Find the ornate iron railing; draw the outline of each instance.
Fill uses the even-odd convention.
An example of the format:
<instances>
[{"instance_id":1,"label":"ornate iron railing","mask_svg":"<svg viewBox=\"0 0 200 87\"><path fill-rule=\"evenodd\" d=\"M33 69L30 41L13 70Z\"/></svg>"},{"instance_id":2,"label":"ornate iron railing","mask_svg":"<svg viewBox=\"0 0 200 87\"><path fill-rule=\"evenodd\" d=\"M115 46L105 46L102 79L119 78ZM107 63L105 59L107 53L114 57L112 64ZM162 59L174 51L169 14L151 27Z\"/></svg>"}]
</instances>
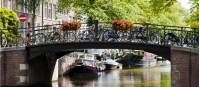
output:
<instances>
[{"instance_id":1,"label":"ornate iron railing","mask_svg":"<svg viewBox=\"0 0 200 87\"><path fill-rule=\"evenodd\" d=\"M193 31L195 30L188 27L172 26L160 25L152 24L148 24L134 23L134 27L128 30L113 30L112 28L112 24L109 22L100 22L100 24L97 20L92 26L87 26L89 25L85 23L81 23L81 29L77 30L64 30L64 31L60 29L61 24L49 25L43 26L39 26L34 28L34 31L27 31L32 29L28 29L24 28L22 29L18 29L20 34L15 36L15 40L11 41L9 41L7 37L2 31L0 32L1 48L8 47L21 47L29 45L49 44L60 43L81 42L128 42L139 43L150 44L167 45L183 47L189 47L198 48L199 44L199 36L198 31Z\"/></svg>"}]
</instances>

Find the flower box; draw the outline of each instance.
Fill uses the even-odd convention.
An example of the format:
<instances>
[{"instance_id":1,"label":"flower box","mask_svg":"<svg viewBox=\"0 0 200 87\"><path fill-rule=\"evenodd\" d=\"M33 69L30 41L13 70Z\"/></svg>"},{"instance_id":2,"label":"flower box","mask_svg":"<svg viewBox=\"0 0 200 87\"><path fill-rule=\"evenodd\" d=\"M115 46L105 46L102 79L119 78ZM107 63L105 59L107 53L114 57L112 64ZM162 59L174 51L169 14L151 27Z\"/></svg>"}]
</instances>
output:
<instances>
[{"instance_id":1,"label":"flower box","mask_svg":"<svg viewBox=\"0 0 200 87\"><path fill-rule=\"evenodd\" d=\"M79 30L81 26L81 23L79 22L65 22L61 25L61 29L64 30Z\"/></svg>"},{"instance_id":2,"label":"flower box","mask_svg":"<svg viewBox=\"0 0 200 87\"><path fill-rule=\"evenodd\" d=\"M112 25L114 30L125 30L125 31L133 27L133 23L131 21L125 20L114 20L113 22L112 20Z\"/></svg>"}]
</instances>

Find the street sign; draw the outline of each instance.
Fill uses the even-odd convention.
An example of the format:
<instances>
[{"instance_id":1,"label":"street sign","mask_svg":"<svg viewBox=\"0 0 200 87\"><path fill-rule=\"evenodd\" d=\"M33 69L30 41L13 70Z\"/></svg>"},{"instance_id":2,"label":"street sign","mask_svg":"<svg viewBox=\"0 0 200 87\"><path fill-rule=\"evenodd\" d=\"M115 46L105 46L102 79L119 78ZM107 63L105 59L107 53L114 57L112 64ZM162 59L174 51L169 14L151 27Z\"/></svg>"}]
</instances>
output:
<instances>
[{"instance_id":1,"label":"street sign","mask_svg":"<svg viewBox=\"0 0 200 87\"><path fill-rule=\"evenodd\" d=\"M27 18L25 14L21 14L23 15L19 15L21 16L19 18L21 22L27 21L26 20Z\"/></svg>"}]
</instances>

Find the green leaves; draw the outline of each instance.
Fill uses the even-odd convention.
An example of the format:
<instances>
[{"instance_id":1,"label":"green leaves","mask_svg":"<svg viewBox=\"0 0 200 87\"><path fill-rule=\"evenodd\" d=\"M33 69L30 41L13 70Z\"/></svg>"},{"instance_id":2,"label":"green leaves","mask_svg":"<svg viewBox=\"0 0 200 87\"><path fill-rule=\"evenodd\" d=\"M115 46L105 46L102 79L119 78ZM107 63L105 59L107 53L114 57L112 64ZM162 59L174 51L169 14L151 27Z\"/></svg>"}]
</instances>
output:
<instances>
[{"instance_id":1,"label":"green leaves","mask_svg":"<svg viewBox=\"0 0 200 87\"><path fill-rule=\"evenodd\" d=\"M15 12L13 11L11 11L7 9L2 7L2 9L0 6L0 27L1 31L5 34L8 40L10 41L16 37L17 34L18 36L18 32L17 28L19 21L19 20Z\"/></svg>"},{"instance_id":2,"label":"green leaves","mask_svg":"<svg viewBox=\"0 0 200 87\"><path fill-rule=\"evenodd\" d=\"M192 3L191 11L187 19L186 20L187 24L194 28L199 28L199 4L198 0L190 0L191 5Z\"/></svg>"},{"instance_id":3,"label":"green leaves","mask_svg":"<svg viewBox=\"0 0 200 87\"><path fill-rule=\"evenodd\" d=\"M59 0L59 4L58 2L59 8L60 10L64 9L68 9L75 8L76 16L85 15L92 18L93 20L96 19L102 21L121 20L130 20L134 23L139 22L144 22L160 24L175 25L182 25L182 26L186 25L184 21L185 12L184 10L176 0Z\"/></svg>"}]
</instances>

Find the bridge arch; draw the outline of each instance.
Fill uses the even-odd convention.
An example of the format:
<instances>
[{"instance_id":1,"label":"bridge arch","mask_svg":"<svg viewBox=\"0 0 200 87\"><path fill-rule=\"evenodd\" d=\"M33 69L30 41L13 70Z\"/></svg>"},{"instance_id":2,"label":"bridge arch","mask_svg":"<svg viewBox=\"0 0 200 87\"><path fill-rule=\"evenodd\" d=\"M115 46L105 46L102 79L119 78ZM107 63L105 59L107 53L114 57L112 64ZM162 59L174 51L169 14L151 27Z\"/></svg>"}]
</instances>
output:
<instances>
[{"instance_id":1,"label":"bridge arch","mask_svg":"<svg viewBox=\"0 0 200 87\"><path fill-rule=\"evenodd\" d=\"M74 51L80 49L124 49L139 50L143 50L148 52L153 53L164 58L168 60L170 60L171 51L171 47L166 45L161 45L149 44L143 43L121 42L89 42L69 42L71 43L66 43L48 44L43 44L35 46L29 46L26 48L29 56L28 55L29 59L31 59L39 55L49 52L58 53Z\"/></svg>"}]
</instances>

